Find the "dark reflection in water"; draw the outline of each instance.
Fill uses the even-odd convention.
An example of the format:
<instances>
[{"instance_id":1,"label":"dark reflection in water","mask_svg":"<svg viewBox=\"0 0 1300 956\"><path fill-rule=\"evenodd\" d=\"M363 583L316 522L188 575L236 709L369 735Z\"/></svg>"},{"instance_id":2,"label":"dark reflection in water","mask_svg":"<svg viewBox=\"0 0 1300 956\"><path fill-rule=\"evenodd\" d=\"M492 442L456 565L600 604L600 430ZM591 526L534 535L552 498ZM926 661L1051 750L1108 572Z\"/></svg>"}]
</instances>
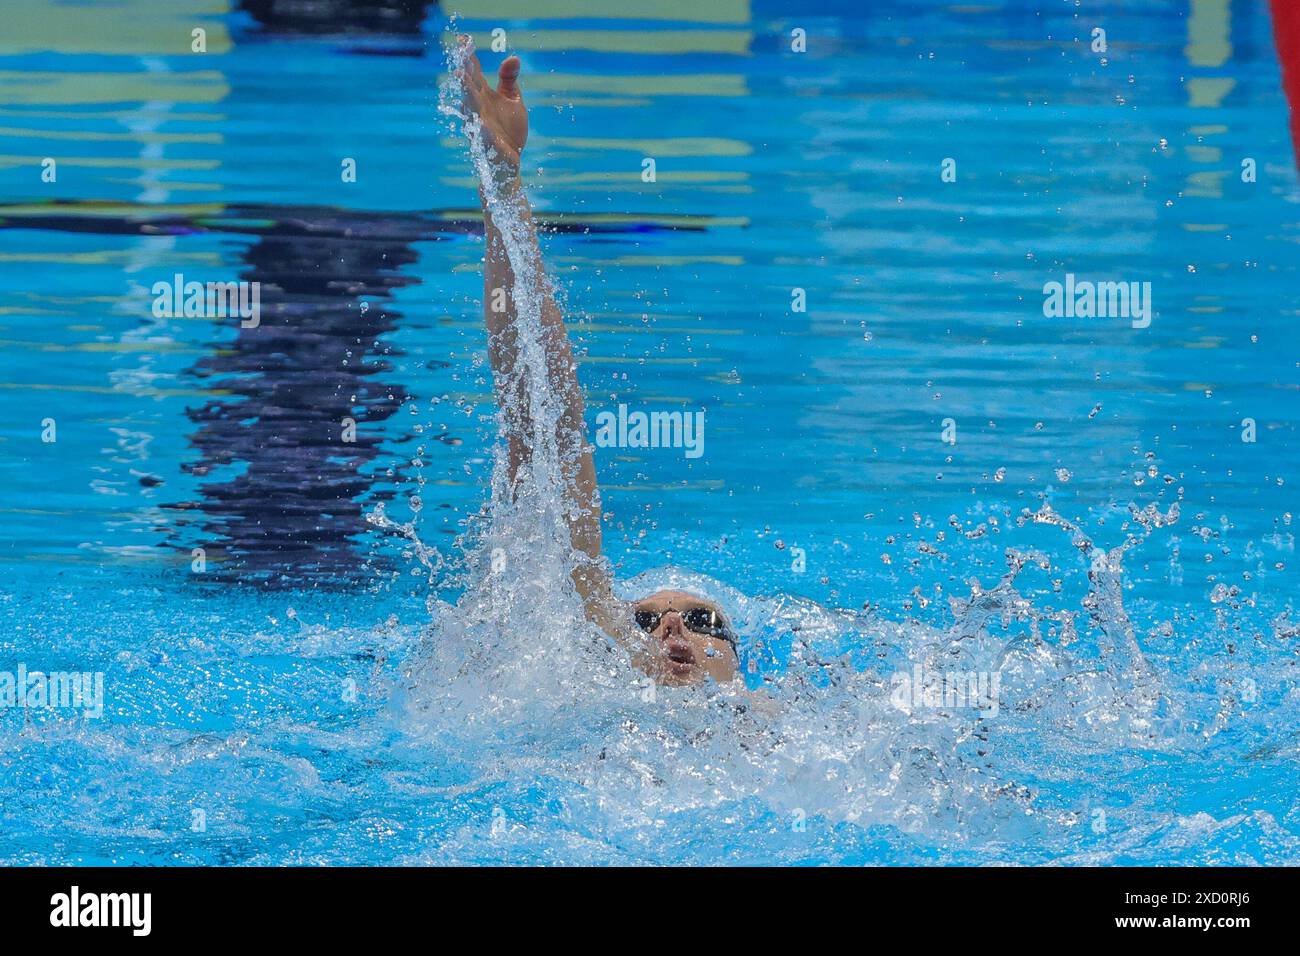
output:
<instances>
[{"instance_id":1,"label":"dark reflection in water","mask_svg":"<svg viewBox=\"0 0 1300 956\"><path fill-rule=\"evenodd\" d=\"M239 8L247 12L265 29L279 33L322 34L367 32L400 35L417 35L429 8L436 5L436 0L241 0Z\"/></svg>"},{"instance_id":2,"label":"dark reflection in water","mask_svg":"<svg viewBox=\"0 0 1300 956\"><path fill-rule=\"evenodd\" d=\"M260 325L243 329L236 318L219 320L237 331L216 333L213 350L185 372L217 395L185 413L196 429L189 437L198 457L182 467L198 479L198 499L166 505L181 517L165 544L185 552L201 546L208 556L206 577L277 587L367 581L378 558L364 515L405 479L391 448L410 437L386 422L412 396L393 376L384 339L398 326L402 315L391 307L392 291L420 280L401 271L417 260L414 244L482 231L474 212L388 213L305 207L230 205L197 219L168 210L143 207L126 216L104 214L99 203L55 200L13 215L0 205L0 228L115 235L229 234L250 242L241 254L240 280L261 283ZM541 223L547 230L588 236L707 228L691 219L592 221L570 215ZM344 441L345 419L356 421L355 442ZM458 436L443 434L430 439L455 444Z\"/></svg>"},{"instance_id":3,"label":"dark reflection in water","mask_svg":"<svg viewBox=\"0 0 1300 956\"><path fill-rule=\"evenodd\" d=\"M203 541L221 554L213 573L271 584L351 577L364 563L358 544L367 531L363 508L391 493L372 491L367 467L380 453L380 424L410 398L402 386L386 379L393 367L384 357L383 336L395 328L401 315L383 302L397 288L418 280L397 273L417 258L409 243L415 234L388 224L336 213L282 220L242 253L247 266L239 279L261 284L261 321L256 328L239 327L237 337L197 363L190 371L205 387L228 393L186 413L199 428L190 438L200 457L185 468L200 478L233 469L231 476L200 485Z\"/></svg>"}]
</instances>

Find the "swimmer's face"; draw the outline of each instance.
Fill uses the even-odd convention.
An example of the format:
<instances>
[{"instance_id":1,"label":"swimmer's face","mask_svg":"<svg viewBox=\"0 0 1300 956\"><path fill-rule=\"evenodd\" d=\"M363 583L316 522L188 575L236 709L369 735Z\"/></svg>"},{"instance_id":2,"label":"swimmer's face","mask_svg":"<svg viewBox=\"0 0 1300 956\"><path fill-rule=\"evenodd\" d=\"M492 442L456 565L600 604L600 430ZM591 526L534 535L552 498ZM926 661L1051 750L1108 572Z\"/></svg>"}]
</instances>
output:
<instances>
[{"instance_id":1,"label":"swimmer's face","mask_svg":"<svg viewBox=\"0 0 1300 956\"><path fill-rule=\"evenodd\" d=\"M738 674L738 659L733 645L720 634L731 633L730 624L719 606L706 598L680 591L661 591L634 602L633 611L634 625L651 636L650 658L644 662L647 670L659 683L672 686L700 685L709 677L720 683L733 680Z\"/></svg>"}]
</instances>

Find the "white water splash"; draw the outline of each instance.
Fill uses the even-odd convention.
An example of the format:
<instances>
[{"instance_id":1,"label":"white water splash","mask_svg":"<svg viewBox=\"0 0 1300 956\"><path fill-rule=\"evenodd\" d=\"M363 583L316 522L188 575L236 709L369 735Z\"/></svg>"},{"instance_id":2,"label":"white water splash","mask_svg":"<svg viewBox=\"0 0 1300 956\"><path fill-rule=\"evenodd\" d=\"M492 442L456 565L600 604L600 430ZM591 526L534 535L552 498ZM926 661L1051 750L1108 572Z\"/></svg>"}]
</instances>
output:
<instances>
[{"instance_id":1,"label":"white water splash","mask_svg":"<svg viewBox=\"0 0 1300 956\"><path fill-rule=\"evenodd\" d=\"M446 758L434 792L459 798L492 794L502 818L500 860L556 852L566 861L835 858L836 847L861 844L869 833L891 846L902 833L935 845L934 859L961 859L962 848L1033 843L1077 854L1091 805L1039 805L1037 782L1071 776L1071 761L1099 761L1116 752L1180 751L1197 746L1206 702L1193 707L1147 661L1122 599L1124 553L1154 531L1177 522L1177 510L1131 509L1138 530L1116 548L1102 549L1048 506L1023 514L1019 523L1058 526L1087 561L1088 592L1078 609L1040 606L1041 597L1017 589L1026 569L1051 571L1053 558L1045 553L1008 551L1006 573L988 589L972 579L969 597L950 600L952 622L943 628L826 608L800 597L750 597L708 577L665 568L623 583L628 597L669 586L708 594L724 602L741 632L748 687L657 688L584 619L570 577L575 560L565 520L564 465L555 438L560 403L541 386L525 389L534 463L512 500L502 444L498 443L490 504L467 562L463 596L454 604L434 601L428 638L406 667L395 701L402 730ZM515 270L523 373L531 386L546 384L541 312L518 205L496 192L477 122L458 113L455 88L444 92L443 111L463 123L470 154ZM900 706L893 693L898 676L922 671L997 674L1001 691L996 714L949 706ZM481 832L456 832L429 859L488 859ZM537 790L554 802L548 827L519 822L536 816ZM834 836L845 825L857 835L844 844ZM738 849L728 828L744 833L745 846ZM814 820L822 837L807 840Z\"/></svg>"}]
</instances>

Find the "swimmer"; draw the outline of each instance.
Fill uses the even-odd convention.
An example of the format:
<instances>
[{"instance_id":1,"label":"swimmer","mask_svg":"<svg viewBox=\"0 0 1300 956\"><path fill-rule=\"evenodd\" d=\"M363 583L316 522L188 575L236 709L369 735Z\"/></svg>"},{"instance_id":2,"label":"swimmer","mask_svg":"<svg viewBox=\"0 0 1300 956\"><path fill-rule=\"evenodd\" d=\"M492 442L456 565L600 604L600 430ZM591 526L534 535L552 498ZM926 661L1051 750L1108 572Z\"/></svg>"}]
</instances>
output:
<instances>
[{"instance_id":1,"label":"swimmer","mask_svg":"<svg viewBox=\"0 0 1300 956\"><path fill-rule=\"evenodd\" d=\"M545 349L549 391L563 403L556 438L563 461L572 463L564 476L570 539L582 559L572 576L589 618L630 654L633 664L661 684L673 686L700 685L711 679L721 684L737 680L739 673L736 638L723 608L708 598L682 591L662 590L629 603L615 597L607 564L602 561L601 509L591 448L585 439L584 405L567 331L544 267L520 172L521 154L528 136L528 116L519 83L520 59L512 55L501 64L495 91L486 79L468 37L462 37L460 78L466 115L478 117L489 160L490 184L479 184L486 238L484 303L491 364L508 447L509 485L514 488L520 468L527 465L531 455L525 397L529 383L517 367L517 310L512 294L516 277L507 254L506 241L492 215L483 186L491 185L494 196L517 209L525 227L515 237L524 247L526 279L541 300L542 345ZM493 311L502 294L506 295L505 309Z\"/></svg>"}]
</instances>

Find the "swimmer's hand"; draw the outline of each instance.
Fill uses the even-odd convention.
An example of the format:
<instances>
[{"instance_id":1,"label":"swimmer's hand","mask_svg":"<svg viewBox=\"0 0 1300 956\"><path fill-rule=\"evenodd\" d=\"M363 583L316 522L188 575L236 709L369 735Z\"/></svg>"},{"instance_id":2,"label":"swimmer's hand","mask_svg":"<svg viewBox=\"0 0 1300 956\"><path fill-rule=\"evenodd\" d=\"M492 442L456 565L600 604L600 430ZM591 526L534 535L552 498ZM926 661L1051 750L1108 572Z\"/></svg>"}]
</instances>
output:
<instances>
[{"instance_id":1,"label":"swimmer's hand","mask_svg":"<svg viewBox=\"0 0 1300 956\"><path fill-rule=\"evenodd\" d=\"M499 66L497 90L493 90L486 79L470 38L462 34L458 39L461 45L461 66L457 74L464 92L463 103L467 115L477 116L480 120L484 138L493 161L517 172L528 133L528 117L518 82L521 63L517 56L510 56Z\"/></svg>"}]
</instances>

